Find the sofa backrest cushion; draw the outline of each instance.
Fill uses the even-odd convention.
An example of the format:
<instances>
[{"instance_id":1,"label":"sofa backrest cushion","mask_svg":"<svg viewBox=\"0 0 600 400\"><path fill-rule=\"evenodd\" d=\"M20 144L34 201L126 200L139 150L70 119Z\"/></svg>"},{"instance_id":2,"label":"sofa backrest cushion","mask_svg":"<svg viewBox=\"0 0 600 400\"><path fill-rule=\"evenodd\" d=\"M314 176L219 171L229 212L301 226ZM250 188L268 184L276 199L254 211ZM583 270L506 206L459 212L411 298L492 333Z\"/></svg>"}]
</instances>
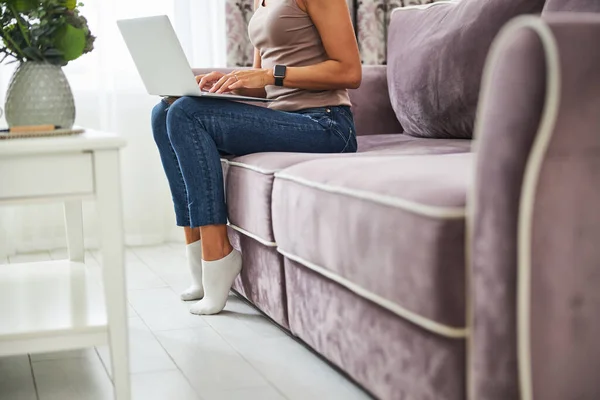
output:
<instances>
[{"instance_id":1,"label":"sofa backrest cushion","mask_svg":"<svg viewBox=\"0 0 600 400\"><path fill-rule=\"evenodd\" d=\"M391 102L397 117L407 134L420 137L439 138L472 138L476 111L482 74L487 54L493 40L503 25L515 16L532 13L540 14L546 0L463 0L459 2L442 2L421 6L395 9L392 14L388 40L388 83Z\"/></svg>"},{"instance_id":2,"label":"sofa backrest cushion","mask_svg":"<svg viewBox=\"0 0 600 400\"><path fill-rule=\"evenodd\" d=\"M544 12L566 11L583 12L600 12L600 0L547 0Z\"/></svg>"}]
</instances>

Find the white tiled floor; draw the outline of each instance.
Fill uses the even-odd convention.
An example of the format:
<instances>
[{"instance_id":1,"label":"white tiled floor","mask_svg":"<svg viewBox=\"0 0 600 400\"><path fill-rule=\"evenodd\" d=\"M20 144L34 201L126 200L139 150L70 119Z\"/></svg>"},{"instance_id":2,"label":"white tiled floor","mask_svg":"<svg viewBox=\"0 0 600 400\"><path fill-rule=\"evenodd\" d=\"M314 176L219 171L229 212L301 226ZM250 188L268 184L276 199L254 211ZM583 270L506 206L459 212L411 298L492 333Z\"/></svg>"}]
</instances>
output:
<instances>
[{"instance_id":1,"label":"white tiled floor","mask_svg":"<svg viewBox=\"0 0 600 400\"><path fill-rule=\"evenodd\" d=\"M128 248L126 258L129 295L130 353L133 400L347 400L370 399L366 394L240 299L232 295L224 312L220 315L201 317L188 314L189 305L178 300L178 292L186 287L188 282L183 245L171 244L155 247ZM28 355L0 358L0 400L107 400L113 398L110 380L110 359L107 346L59 353ZM12 263L66 258L66 250L46 252L10 257L8 261ZM102 276L97 252L87 252L86 261L97 280Z\"/></svg>"}]
</instances>

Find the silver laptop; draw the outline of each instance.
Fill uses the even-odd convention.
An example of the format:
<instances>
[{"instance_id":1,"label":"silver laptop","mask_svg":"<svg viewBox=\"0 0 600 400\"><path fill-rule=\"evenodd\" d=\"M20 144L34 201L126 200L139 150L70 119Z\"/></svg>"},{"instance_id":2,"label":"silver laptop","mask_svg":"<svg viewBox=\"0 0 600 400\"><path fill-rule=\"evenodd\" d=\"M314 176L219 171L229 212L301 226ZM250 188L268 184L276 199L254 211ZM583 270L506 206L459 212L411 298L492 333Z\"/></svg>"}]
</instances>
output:
<instances>
[{"instance_id":1,"label":"silver laptop","mask_svg":"<svg viewBox=\"0 0 600 400\"><path fill-rule=\"evenodd\" d=\"M240 96L229 94L216 94L201 91L179 41L168 17L167 15L123 20L117 21L118 26L149 94L164 96L192 96L218 98L243 101L267 102L272 101L263 98Z\"/></svg>"}]
</instances>

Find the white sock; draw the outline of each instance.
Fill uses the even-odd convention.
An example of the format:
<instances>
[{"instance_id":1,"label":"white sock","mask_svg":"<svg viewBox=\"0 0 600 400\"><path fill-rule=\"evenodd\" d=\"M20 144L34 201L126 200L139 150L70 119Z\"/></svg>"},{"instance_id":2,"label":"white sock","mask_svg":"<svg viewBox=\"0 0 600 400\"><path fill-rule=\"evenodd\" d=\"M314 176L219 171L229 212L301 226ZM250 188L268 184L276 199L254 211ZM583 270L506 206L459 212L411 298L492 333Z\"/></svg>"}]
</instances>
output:
<instances>
[{"instance_id":1,"label":"white sock","mask_svg":"<svg viewBox=\"0 0 600 400\"><path fill-rule=\"evenodd\" d=\"M203 283L205 290L205 297L190 308L190 312L194 314L203 314L205 315L216 314L222 311L225 306L229 293L235 278L240 273L242 266L242 260L241 253L234 249L230 254L220 260L212 261L203 261Z\"/></svg>"},{"instance_id":2,"label":"white sock","mask_svg":"<svg viewBox=\"0 0 600 400\"><path fill-rule=\"evenodd\" d=\"M204 296L204 291L202 281L202 250L201 241L199 240L186 246L186 250L188 266L191 273L192 280L192 284L188 289L181 293L181 299L185 301L196 300L202 299Z\"/></svg>"}]
</instances>

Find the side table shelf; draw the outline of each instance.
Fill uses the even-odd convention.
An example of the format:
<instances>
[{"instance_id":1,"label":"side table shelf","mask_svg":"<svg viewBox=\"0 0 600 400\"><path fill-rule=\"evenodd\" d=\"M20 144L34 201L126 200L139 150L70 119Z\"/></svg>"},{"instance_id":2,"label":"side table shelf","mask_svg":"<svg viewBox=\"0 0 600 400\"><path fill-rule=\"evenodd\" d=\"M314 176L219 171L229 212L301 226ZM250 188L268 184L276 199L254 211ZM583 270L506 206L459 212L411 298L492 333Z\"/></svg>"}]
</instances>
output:
<instances>
[{"instance_id":1,"label":"side table shelf","mask_svg":"<svg viewBox=\"0 0 600 400\"><path fill-rule=\"evenodd\" d=\"M56 261L0 265L0 354L7 355L67 350L106 344L108 340L108 330L103 290L99 283L92 279L83 263L64 261Z\"/></svg>"}]
</instances>

